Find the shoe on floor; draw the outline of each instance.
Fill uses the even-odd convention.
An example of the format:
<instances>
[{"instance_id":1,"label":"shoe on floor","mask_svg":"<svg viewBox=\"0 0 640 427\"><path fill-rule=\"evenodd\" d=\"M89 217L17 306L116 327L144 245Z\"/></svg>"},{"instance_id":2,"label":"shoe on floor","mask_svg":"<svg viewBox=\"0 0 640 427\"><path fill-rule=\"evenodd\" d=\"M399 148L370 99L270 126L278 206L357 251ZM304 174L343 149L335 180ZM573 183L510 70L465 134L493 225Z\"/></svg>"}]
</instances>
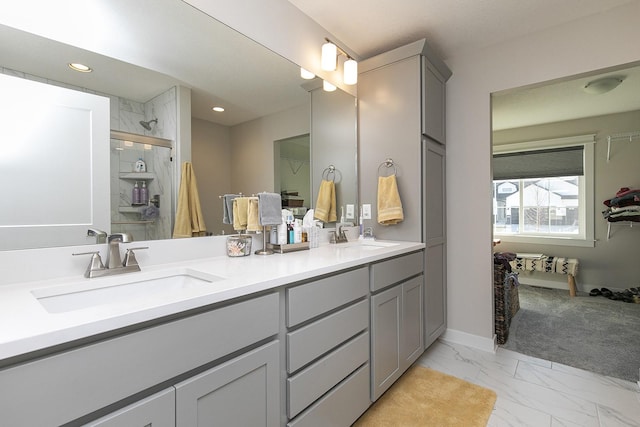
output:
<instances>
[{"instance_id":1,"label":"shoe on floor","mask_svg":"<svg viewBox=\"0 0 640 427\"><path fill-rule=\"evenodd\" d=\"M589 292L590 297L591 296L598 296L602 295L602 293L599 289L595 288Z\"/></svg>"},{"instance_id":2,"label":"shoe on floor","mask_svg":"<svg viewBox=\"0 0 640 427\"><path fill-rule=\"evenodd\" d=\"M611 299L611 297L613 294L613 292L607 288L604 288L604 287L600 289L602 296L606 297Z\"/></svg>"}]
</instances>

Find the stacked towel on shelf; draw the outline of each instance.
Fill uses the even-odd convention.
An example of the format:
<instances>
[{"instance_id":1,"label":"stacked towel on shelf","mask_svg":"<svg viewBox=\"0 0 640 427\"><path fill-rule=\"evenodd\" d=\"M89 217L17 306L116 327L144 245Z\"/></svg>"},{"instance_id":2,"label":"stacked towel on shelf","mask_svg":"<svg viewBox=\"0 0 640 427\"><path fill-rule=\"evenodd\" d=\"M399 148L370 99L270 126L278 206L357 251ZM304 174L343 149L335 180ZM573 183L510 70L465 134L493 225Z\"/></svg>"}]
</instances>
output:
<instances>
[{"instance_id":1,"label":"stacked towel on shelf","mask_svg":"<svg viewBox=\"0 0 640 427\"><path fill-rule=\"evenodd\" d=\"M640 222L640 190L631 189L624 187L619 190L616 194L616 196L603 202L608 208L602 212L605 219L609 222L631 221L636 222Z\"/></svg>"},{"instance_id":2,"label":"stacked towel on shelf","mask_svg":"<svg viewBox=\"0 0 640 427\"><path fill-rule=\"evenodd\" d=\"M263 226L278 225L282 223L282 199L280 194L263 192L258 194L258 210L259 224Z\"/></svg>"},{"instance_id":3,"label":"stacked towel on shelf","mask_svg":"<svg viewBox=\"0 0 640 427\"><path fill-rule=\"evenodd\" d=\"M319 188L317 200L314 212L314 218L323 222L333 222L337 221L336 206L335 184L334 181L322 180Z\"/></svg>"},{"instance_id":4,"label":"stacked towel on shelf","mask_svg":"<svg viewBox=\"0 0 640 427\"><path fill-rule=\"evenodd\" d=\"M378 219L378 223L384 225L390 225L397 224L404 220L402 204L397 186L396 174L384 177L378 177L378 184L377 205Z\"/></svg>"},{"instance_id":5,"label":"stacked towel on shelf","mask_svg":"<svg viewBox=\"0 0 640 427\"><path fill-rule=\"evenodd\" d=\"M207 233L202 212L198 193L196 177L191 162L183 162L181 172L181 177L173 238L181 238L199 236L203 236Z\"/></svg>"}]
</instances>

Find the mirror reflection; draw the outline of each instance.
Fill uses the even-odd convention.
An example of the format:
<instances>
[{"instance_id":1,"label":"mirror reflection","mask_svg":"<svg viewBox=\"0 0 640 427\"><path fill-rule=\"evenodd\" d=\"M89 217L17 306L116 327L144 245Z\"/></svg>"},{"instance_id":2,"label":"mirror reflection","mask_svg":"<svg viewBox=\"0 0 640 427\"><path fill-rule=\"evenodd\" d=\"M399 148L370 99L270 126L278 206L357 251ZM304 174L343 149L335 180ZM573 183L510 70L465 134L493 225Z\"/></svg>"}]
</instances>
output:
<instances>
[{"instance_id":1,"label":"mirror reflection","mask_svg":"<svg viewBox=\"0 0 640 427\"><path fill-rule=\"evenodd\" d=\"M171 140L174 149L162 149L165 154L154 154L147 160L150 152L143 149L132 157L142 155L149 166L158 162L167 172L166 183L155 177L144 184L151 197L160 193L160 209L170 209L164 216L173 220L179 167L181 161L192 160L195 169L208 232L212 234L231 233L222 223L222 207L219 196L225 193L275 191L274 142L306 134L310 135L311 151L327 152L337 147L324 149L313 134L321 128L310 123L311 107L309 91L303 87L298 67L180 0L143 0L154 12L151 16L145 7L125 0L77 2L74 14L62 13L59 6L40 1L23 1L0 19L0 72L11 75L104 96L110 100L110 129ZM125 228L149 228L143 223L128 224L135 221L146 221L139 212L120 212L120 207L130 205L135 180L122 179L113 172L108 179L111 187L110 233ZM351 164L344 167L352 178L341 186L353 189L353 204L357 188L355 173L355 101L349 95L353 118L350 131L350 140L331 156L337 159L350 159ZM97 27L103 32L118 32L118 37L98 38L62 31L79 20L87 31ZM27 247L58 246L72 244L95 243L94 238L83 234L78 242L61 242L35 243ZM309 192L318 187L320 175L310 158L308 174ZM73 73L66 64L73 61L87 62L94 69L92 73ZM38 7L49 18L45 21L24 19L32 7ZM146 230L135 240L165 238L164 232ZM213 113L212 106L225 106L224 113ZM112 160L117 147L123 144L112 139ZM312 194L304 204L311 207L315 201ZM4 195L0 195L6 207L12 202ZM124 160L130 165L133 158Z\"/></svg>"}]
</instances>

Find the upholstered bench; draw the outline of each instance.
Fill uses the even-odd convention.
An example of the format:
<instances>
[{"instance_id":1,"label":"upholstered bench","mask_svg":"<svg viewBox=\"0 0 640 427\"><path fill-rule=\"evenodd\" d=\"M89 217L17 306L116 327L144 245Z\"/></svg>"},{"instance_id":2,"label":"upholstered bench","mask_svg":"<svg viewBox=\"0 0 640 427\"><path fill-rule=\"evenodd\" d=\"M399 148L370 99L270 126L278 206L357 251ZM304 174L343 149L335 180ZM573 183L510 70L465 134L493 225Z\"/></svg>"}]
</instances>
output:
<instances>
[{"instance_id":1,"label":"upholstered bench","mask_svg":"<svg viewBox=\"0 0 640 427\"><path fill-rule=\"evenodd\" d=\"M516 254L516 258L509 262L513 270L520 271L536 271L546 273L562 274L568 276L568 283L569 293L572 297L576 295L576 283L575 278L577 274L579 261L577 259L560 257L549 256L541 254Z\"/></svg>"}]
</instances>

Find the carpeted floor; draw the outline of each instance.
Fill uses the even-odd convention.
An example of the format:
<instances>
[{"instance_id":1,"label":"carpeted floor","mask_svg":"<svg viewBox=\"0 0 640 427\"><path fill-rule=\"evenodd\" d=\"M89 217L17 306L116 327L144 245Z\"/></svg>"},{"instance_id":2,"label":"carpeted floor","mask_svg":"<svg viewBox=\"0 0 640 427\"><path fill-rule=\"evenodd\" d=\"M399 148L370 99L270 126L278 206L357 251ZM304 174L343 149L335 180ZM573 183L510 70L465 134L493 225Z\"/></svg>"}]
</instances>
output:
<instances>
[{"instance_id":1,"label":"carpeted floor","mask_svg":"<svg viewBox=\"0 0 640 427\"><path fill-rule=\"evenodd\" d=\"M491 390L416 364L411 368L365 412L353 426L358 427L425 427L429 426L448 427L485 427L493 409L496 399L496 393Z\"/></svg>"},{"instance_id":2,"label":"carpeted floor","mask_svg":"<svg viewBox=\"0 0 640 427\"><path fill-rule=\"evenodd\" d=\"M640 358L640 304L636 304L610 300L602 296L592 297L584 293L579 293L577 297L571 298L566 290L552 289L520 285L519 290L520 309L512 320L507 341L503 347L520 353L556 362L597 373L635 382L639 380Z\"/></svg>"}]
</instances>

